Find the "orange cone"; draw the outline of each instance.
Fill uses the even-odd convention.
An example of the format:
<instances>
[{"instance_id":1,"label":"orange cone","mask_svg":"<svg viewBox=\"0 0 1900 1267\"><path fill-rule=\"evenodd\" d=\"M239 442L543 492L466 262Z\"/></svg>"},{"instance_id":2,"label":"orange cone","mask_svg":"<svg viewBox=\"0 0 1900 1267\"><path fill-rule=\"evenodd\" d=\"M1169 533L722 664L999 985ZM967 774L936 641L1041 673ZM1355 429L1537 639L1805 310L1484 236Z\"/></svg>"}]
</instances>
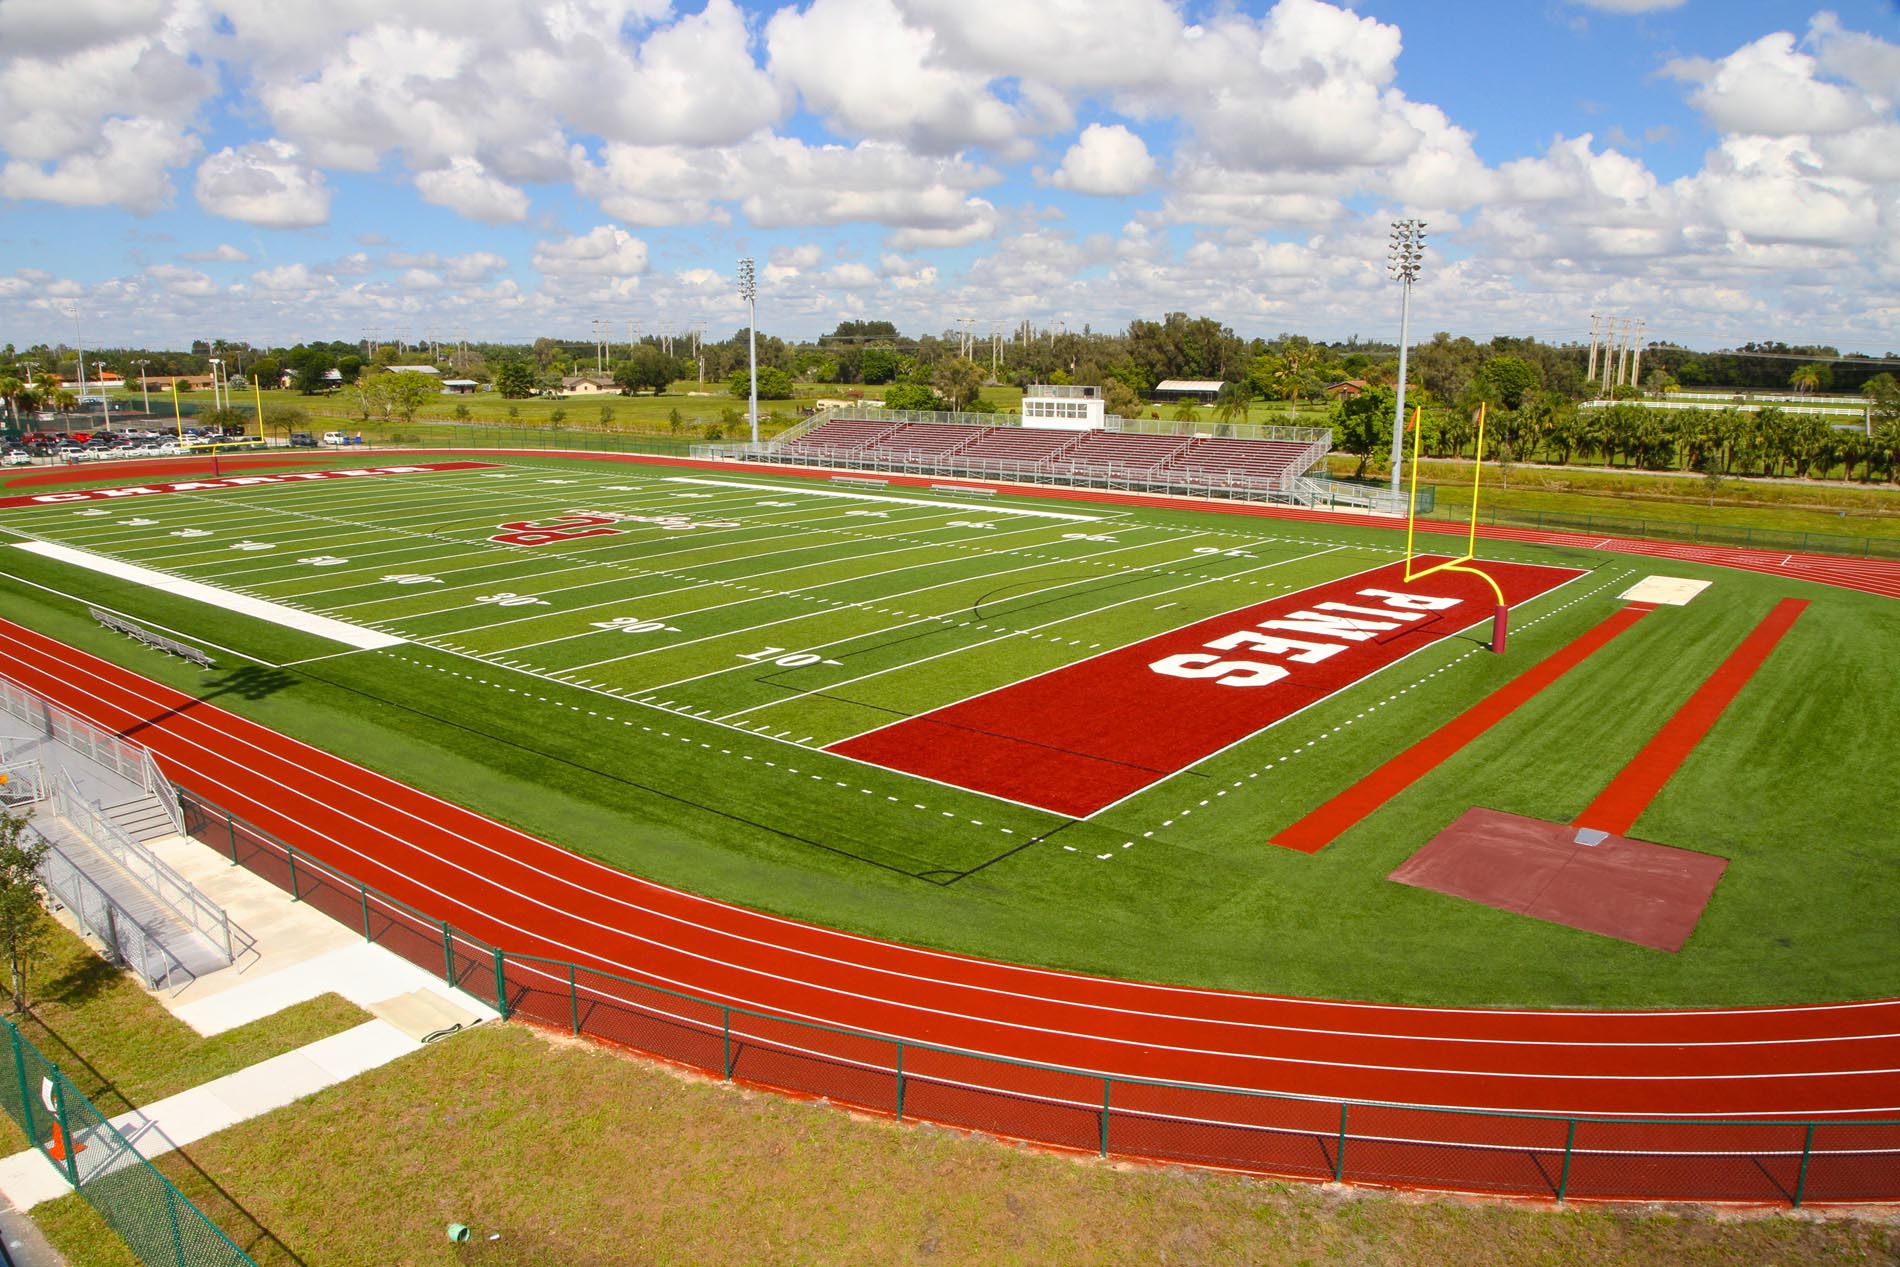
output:
<instances>
[{"instance_id":1,"label":"orange cone","mask_svg":"<svg viewBox=\"0 0 1900 1267\"><path fill-rule=\"evenodd\" d=\"M48 1155L53 1161L60 1162L67 1160L66 1143L62 1130L59 1124L55 1122L52 1127L53 1132ZM81 1142L77 1142L73 1150L74 1157L88 1146Z\"/></svg>"}]
</instances>

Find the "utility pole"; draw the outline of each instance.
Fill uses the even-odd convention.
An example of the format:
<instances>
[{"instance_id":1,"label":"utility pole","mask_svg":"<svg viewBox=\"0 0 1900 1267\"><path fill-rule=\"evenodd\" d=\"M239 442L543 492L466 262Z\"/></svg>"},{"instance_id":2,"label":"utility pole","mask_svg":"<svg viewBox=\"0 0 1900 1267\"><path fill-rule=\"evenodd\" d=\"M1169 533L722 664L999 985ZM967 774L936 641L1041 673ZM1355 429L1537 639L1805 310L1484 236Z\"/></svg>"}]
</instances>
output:
<instances>
[{"instance_id":1,"label":"utility pole","mask_svg":"<svg viewBox=\"0 0 1900 1267\"><path fill-rule=\"evenodd\" d=\"M1636 329L1635 344L1633 351L1630 378L1631 385L1640 387L1640 365L1643 349L1644 332L1646 324L1646 320L1638 318Z\"/></svg>"},{"instance_id":2,"label":"utility pole","mask_svg":"<svg viewBox=\"0 0 1900 1267\"><path fill-rule=\"evenodd\" d=\"M1394 493L1400 492L1405 428L1405 405L1409 343L1409 299L1411 290L1418 277L1424 249L1426 223L1414 218L1393 223L1389 253L1389 271L1401 284L1401 322L1398 375L1391 455L1391 488Z\"/></svg>"},{"instance_id":3,"label":"utility pole","mask_svg":"<svg viewBox=\"0 0 1900 1267\"><path fill-rule=\"evenodd\" d=\"M746 301L748 309L748 324L749 392L748 415L750 426L751 443L756 446L759 442L757 396L756 333L756 276L753 258L740 259L738 276L740 296Z\"/></svg>"},{"instance_id":4,"label":"utility pole","mask_svg":"<svg viewBox=\"0 0 1900 1267\"><path fill-rule=\"evenodd\" d=\"M1611 395L1611 382L1614 342L1616 333L1617 319L1613 317L1608 320L1604 349L1600 395L1607 398Z\"/></svg>"},{"instance_id":5,"label":"utility pole","mask_svg":"<svg viewBox=\"0 0 1900 1267\"><path fill-rule=\"evenodd\" d=\"M140 369L141 387L143 402L143 412L149 415L150 411L149 400L149 393L147 381L146 368L149 364L149 360L142 359L136 362Z\"/></svg>"},{"instance_id":6,"label":"utility pole","mask_svg":"<svg viewBox=\"0 0 1900 1267\"><path fill-rule=\"evenodd\" d=\"M1586 381L1594 382L1596 374L1599 314L1591 313L1590 346Z\"/></svg>"}]
</instances>

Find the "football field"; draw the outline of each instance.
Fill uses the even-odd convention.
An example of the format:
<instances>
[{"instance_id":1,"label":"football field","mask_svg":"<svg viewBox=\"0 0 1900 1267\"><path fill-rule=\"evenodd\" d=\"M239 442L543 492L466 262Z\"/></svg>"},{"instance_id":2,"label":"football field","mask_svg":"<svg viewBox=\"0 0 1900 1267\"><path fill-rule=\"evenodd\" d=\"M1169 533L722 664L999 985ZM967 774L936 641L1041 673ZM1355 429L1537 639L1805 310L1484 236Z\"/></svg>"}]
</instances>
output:
<instances>
[{"instance_id":1,"label":"football field","mask_svg":"<svg viewBox=\"0 0 1900 1267\"><path fill-rule=\"evenodd\" d=\"M1737 973L1790 917L1809 935L1797 972L1863 994L1881 937L1871 922L1820 916L1840 890L1885 870L1878 841L1792 892L1811 846L1790 840L1780 807L1738 799L1734 746L1787 749L1795 779L1814 771L1872 794L1881 781L1874 752L1834 741L1784 670L1839 676L1842 639L1865 627L1882 599L1825 590L1768 676L1650 810L1646 837L1761 862L1732 869L1695 945L1664 964L1631 947L1385 883L1381 877L1472 804L1563 820L1592 798L1791 583L1677 562L1669 571L1717 580L1693 605L1653 617L1337 843L1310 858L1272 845L1274 833L1604 618L1655 562L1589 551L1488 542L1481 560L1512 580L1511 653L1489 651L1489 594L1442 597L1443 611L1390 611L1404 537L1379 527L683 468L525 457L337 468L8 498L0 572L13 606L61 636L605 861L733 900L907 940L1123 975L1436 1001L1692 1001L1762 997L1795 989ZM86 606L207 651L218 666L201 671L97 628ZM1500 964L1488 979L1416 962L1460 947Z\"/></svg>"}]
</instances>

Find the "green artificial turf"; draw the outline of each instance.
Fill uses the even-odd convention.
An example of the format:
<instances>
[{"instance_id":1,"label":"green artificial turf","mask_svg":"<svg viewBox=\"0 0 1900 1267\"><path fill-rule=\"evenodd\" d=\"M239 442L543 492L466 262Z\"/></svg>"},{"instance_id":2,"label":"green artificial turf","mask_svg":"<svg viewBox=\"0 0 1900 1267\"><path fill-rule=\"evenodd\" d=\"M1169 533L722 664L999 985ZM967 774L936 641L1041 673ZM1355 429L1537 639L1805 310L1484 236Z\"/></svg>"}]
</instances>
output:
<instances>
[{"instance_id":1,"label":"green artificial turf","mask_svg":"<svg viewBox=\"0 0 1900 1267\"><path fill-rule=\"evenodd\" d=\"M1889 800L1898 739L1876 720L1891 710L1900 631L1887 599L1721 568L1495 542L1485 557L1590 569L1587 576L1514 612L1510 654L1485 652L1483 627L1435 645L1083 823L816 752L823 744L1209 616L1396 560L1404 539L1390 529L1032 498L938 508L811 495L825 483L528 457L490 469L150 497L89 517L69 505L0 511L0 530L28 532L412 638L388 650L346 654L326 640L10 550L0 550L9 617L615 866L733 901L883 936L1060 967L1198 984L1422 1003L1629 1006L1762 1003L1892 994L1900 985L1888 919L1899 880L1891 835L1868 807ZM1732 859L1701 926L1680 955L1657 952L1387 882L1384 876L1471 804L1566 822L1585 806L1784 594L1812 605L1633 833ZM1714 581L1689 607L1659 610L1316 856L1271 846L1271 835L1606 617L1633 581L1657 572ZM619 533L527 549L489 542L505 526L596 508L693 520L699 528L621 522ZM101 630L83 615L84 598L219 650L220 670L201 673ZM1070 522L1003 515L1008 506L1089 516ZM673 474L765 485L673 483Z\"/></svg>"}]
</instances>

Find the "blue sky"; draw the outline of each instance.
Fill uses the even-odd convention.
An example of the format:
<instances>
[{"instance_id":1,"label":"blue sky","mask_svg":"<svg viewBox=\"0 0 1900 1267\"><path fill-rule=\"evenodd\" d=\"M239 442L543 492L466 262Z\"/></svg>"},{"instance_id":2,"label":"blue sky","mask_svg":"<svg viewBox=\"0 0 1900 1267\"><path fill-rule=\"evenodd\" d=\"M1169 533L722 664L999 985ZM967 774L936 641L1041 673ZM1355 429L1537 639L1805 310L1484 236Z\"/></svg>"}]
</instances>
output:
<instances>
[{"instance_id":1,"label":"blue sky","mask_svg":"<svg viewBox=\"0 0 1900 1267\"><path fill-rule=\"evenodd\" d=\"M759 257L763 328L808 337L851 317L887 317L911 332L1056 323L1109 328L1174 309L1215 316L1245 334L1394 335L1397 300L1382 268L1387 223L1404 215L1432 223L1431 252L1414 300L1414 329L1584 339L1592 312L1646 320L1651 335L1705 347L1769 338L1900 351L1900 9L1885 0L1817 6L1760 0L1362 0L1207 5L1156 0L816 0L778 5L717 0L470 0L457 6L364 0L7 0L0 16L0 340L70 340L75 306L88 344L181 345L195 339L585 337L597 319L617 328L730 331L743 317L731 278L739 254Z\"/></svg>"}]
</instances>

